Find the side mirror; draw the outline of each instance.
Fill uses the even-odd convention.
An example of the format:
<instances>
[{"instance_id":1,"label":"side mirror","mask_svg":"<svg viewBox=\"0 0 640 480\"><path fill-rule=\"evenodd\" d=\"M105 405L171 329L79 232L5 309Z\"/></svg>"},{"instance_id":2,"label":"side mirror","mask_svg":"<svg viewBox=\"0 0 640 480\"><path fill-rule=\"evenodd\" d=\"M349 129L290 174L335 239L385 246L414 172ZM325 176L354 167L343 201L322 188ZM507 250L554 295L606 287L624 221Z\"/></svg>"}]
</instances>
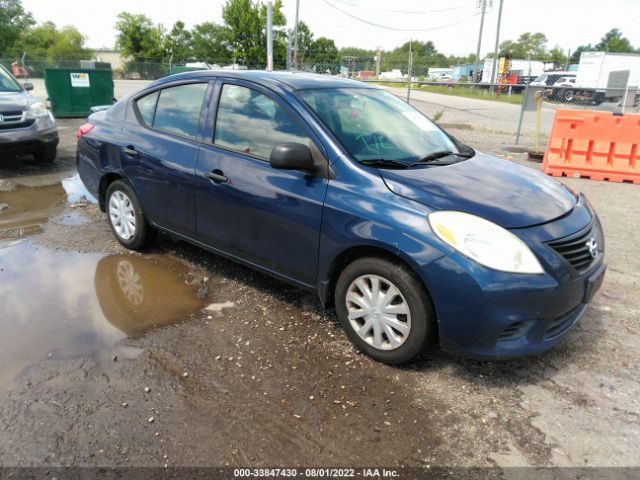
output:
<instances>
[{"instance_id":1,"label":"side mirror","mask_svg":"<svg viewBox=\"0 0 640 480\"><path fill-rule=\"evenodd\" d=\"M300 143L291 142L277 145L272 151L270 157L270 163L273 168L288 170L300 170L315 175L318 170L318 166L314 163L311 152L308 146Z\"/></svg>"},{"instance_id":2,"label":"side mirror","mask_svg":"<svg viewBox=\"0 0 640 480\"><path fill-rule=\"evenodd\" d=\"M23 82L23 88L27 91L32 91L34 89L34 85L33 84L29 82L25 82L24 84Z\"/></svg>"}]
</instances>

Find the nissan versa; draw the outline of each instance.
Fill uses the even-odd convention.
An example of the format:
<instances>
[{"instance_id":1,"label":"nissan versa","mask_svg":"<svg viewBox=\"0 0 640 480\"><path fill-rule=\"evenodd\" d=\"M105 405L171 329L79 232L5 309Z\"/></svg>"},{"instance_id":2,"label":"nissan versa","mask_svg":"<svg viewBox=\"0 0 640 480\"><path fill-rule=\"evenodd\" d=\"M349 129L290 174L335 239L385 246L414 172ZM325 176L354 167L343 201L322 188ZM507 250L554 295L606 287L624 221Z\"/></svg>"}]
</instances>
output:
<instances>
[{"instance_id":1,"label":"nissan versa","mask_svg":"<svg viewBox=\"0 0 640 480\"><path fill-rule=\"evenodd\" d=\"M53 117L44 104L29 94L28 91L33 89L33 85L29 83L22 85L0 64L0 153L30 153L40 162L51 162L55 160L58 141L58 131Z\"/></svg>"},{"instance_id":2,"label":"nissan versa","mask_svg":"<svg viewBox=\"0 0 640 480\"><path fill-rule=\"evenodd\" d=\"M359 82L327 76L246 71L242 72L192 72L164 78L94 115L78 131L77 165L83 182L106 212L113 233L123 246L140 250L160 230L318 294L324 306L334 306L339 320L353 344L374 358L387 364L409 361L437 340L444 349L479 358L498 358L537 353L549 348L573 328L602 282L604 239L599 219L586 198L537 171L474 150L453 138L412 107L383 90Z\"/></svg>"}]
</instances>

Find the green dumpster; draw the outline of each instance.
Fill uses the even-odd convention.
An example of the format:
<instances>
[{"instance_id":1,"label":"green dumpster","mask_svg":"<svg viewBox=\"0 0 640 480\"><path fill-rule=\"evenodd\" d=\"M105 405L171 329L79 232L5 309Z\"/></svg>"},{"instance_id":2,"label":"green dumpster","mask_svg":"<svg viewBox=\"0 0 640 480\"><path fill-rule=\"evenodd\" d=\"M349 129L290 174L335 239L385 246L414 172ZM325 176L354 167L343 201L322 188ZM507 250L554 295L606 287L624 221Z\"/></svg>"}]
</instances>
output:
<instances>
[{"instance_id":1,"label":"green dumpster","mask_svg":"<svg viewBox=\"0 0 640 480\"><path fill-rule=\"evenodd\" d=\"M113 104L114 90L113 75L111 69L75 69L49 68L45 71L45 86L53 114L56 118L65 117L82 117L90 115L90 107Z\"/></svg>"}]
</instances>

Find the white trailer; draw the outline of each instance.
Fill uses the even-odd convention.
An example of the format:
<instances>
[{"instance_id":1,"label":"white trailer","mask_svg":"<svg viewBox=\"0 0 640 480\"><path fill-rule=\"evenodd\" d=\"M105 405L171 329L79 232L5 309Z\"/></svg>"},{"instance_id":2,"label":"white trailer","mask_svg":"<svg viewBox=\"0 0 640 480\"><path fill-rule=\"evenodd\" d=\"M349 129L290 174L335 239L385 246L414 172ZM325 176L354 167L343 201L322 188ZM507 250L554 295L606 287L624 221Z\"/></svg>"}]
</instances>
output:
<instances>
[{"instance_id":1,"label":"white trailer","mask_svg":"<svg viewBox=\"0 0 640 480\"><path fill-rule=\"evenodd\" d=\"M625 90L635 91L640 85L640 55L636 54L615 53L609 52L582 52L577 72L574 91L576 100L586 100L598 104L607 101L619 101L624 95ZM625 70L629 72L628 81L616 85L616 78L626 78Z\"/></svg>"}]
</instances>

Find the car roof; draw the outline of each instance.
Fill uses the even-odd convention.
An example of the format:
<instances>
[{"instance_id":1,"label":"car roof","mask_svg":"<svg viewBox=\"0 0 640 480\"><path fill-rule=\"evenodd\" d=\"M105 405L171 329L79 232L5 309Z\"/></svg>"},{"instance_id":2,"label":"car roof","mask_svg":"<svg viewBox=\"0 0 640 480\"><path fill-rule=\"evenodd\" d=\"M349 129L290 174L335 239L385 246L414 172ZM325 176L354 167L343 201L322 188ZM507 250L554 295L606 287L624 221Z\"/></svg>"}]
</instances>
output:
<instances>
[{"instance_id":1,"label":"car roof","mask_svg":"<svg viewBox=\"0 0 640 480\"><path fill-rule=\"evenodd\" d=\"M155 82L156 85L177 80L226 78L246 80L268 87L278 87L290 90L329 88L377 88L369 84L359 81L336 76L297 72L289 72L283 71L271 72L260 70L211 70L209 71L195 71L182 73L165 77L157 82Z\"/></svg>"}]
</instances>

